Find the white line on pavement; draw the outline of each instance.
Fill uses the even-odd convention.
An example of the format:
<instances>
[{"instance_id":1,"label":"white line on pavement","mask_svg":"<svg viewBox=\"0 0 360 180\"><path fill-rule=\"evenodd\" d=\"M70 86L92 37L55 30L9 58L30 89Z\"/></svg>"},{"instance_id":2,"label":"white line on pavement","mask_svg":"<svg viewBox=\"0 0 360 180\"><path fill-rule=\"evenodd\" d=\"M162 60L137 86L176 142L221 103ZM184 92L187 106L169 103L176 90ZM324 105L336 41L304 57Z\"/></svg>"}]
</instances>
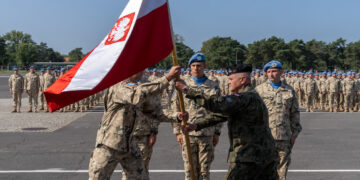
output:
<instances>
[{"instance_id":1,"label":"white line on pavement","mask_svg":"<svg viewBox=\"0 0 360 180\"><path fill-rule=\"evenodd\" d=\"M65 170L60 168L56 168L54 169L34 170L0 170L0 174L20 173L88 173L88 170ZM360 172L360 169L337 169L309 170L293 169L295 170L289 170L289 172L306 173L317 173L336 172L346 173L353 172ZM151 173L184 173L184 170L150 170ZM215 173L224 173L228 171L226 170L210 170L210 172ZM121 170L115 170L115 173L119 173L123 171Z\"/></svg>"}]
</instances>

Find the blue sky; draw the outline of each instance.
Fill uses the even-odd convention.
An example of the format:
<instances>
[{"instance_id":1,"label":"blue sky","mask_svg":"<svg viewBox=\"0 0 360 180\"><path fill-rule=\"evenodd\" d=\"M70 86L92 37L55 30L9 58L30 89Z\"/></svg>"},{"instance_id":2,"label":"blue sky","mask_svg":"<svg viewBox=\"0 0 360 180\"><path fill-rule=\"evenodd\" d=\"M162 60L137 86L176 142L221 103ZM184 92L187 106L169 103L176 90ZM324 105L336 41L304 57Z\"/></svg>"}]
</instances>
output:
<instances>
[{"instance_id":1,"label":"blue sky","mask_svg":"<svg viewBox=\"0 0 360 180\"><path fill-rule=\"evenodd\" d=\"M202 42L214 36L230 36L245 45L274 35L283 38L288 41L298 38L306 41L314 39L330 42L341 37L351 42L360 40L360 1L356 0L237 0L169 0L175 34L179 34L185 38L184 43L197 51L201 48ZM71 50L78 47L82 47L85 54L100 42L110 30L128 1L122 0L1 0L0 11L0 36L12 30L18 30L30 34L37 43L45 42L56 51L66 54Z\"/></svg>"}]
</instances>

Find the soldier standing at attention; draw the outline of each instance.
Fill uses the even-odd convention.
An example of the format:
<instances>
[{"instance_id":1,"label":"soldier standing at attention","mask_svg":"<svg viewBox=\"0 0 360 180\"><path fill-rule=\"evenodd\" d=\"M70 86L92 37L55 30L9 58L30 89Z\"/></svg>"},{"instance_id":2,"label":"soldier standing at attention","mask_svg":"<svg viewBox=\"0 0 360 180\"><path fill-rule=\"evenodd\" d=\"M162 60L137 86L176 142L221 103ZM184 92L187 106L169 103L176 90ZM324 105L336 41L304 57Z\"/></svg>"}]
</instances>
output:
<instances>
[{"instance_id":1,"label":"soldier standing at attention","mask_svg":"<svg viewBox=\"0 0 360 180\"><path fill-rule=\"evenodd\" d=\"M327 81L325 71L323 74L322 72L320 79L319 78L318 88L319 92L320 106L320 110L325 110L326 105L327 89Z\"/></svg>"},{"instance_id":2,"label":"soldier standing at attention","mask_svg":"<svg viewBox=\"0 0 360 180\"><path fill-rule=\"evenodd\" d=\"M13 109L12 113L17 112L21 113L20 112L21 105L21 101L24 85L24 79L18 72L18 68L13 68L13 74L10 76L9 81L9 86L10 92L12 96L13 100Z\"/></svg>"},{"instance_id":3,"label":"soldier standing at attention","mask_svg":"<svg viewBox=\"0 0 360 180\"><path fill-rule=\"evenodd\" d=\"M47 67L46 73L44 75L44 82L42 90L43 88L43 92L53 84L56 80L54 76L54 75L51 74L51 67ZM45 112L49 112L49 109L47 103L45 102L46 103L44 107Z\"/></svg>"},{"instance_id":4,"label":"soldier standing at attention","mask_svg":"<svg viewBox=\"0 0 360 180\"><path fill-rule=\"evenodd\" d=\"M269 80L255 88L264 101L267 107L269 115L269 126L273 137L275 141L275 145L280 161L277 169L279 176L279 180L285 180L289 165L290 165L291 159L290 155L296 139L302 129L300 122L300 117L298 100L297 100L294 89L290 86L280 81L280 77L283 72L282 68L282 64L278 61L272 61L269 62L264 66L264 70L267 74Z\"/></svg>"},{"instance_id":5,"label":"soldier standing at attention","mask_svg":"<svg viewBox=\"0 0 360 180\"><path fill-rule=\"evenodd\" d=\"M28 95L29 101L29 108L28 112L33 112L32 105L34 101L34 112L37 112L38 100L38 96L39 92L40 82L39 75L35 73L35 68L34 66L30 66L30 72L25 75L24 87L25 91Z\"/></svg>"},{"instance_id":6,"label":"soldier standing at attention","mask_svg":"<svg viewBox=\"0 0 360 180\"><path fill-rule=\"evenodd\" d=\"M44 110L44 102L45 98L43 93L44 89L43 90L44 84L44 76L45 70L42 68L40 71L41 73L39 77L39 90L40 106L40 110Z\"/></svg>"},{"instance_id":7,"label":"soldier standing at attention","mask_svg":"<svg viewBox=\"0 0 360 180\"><path fill-rule=\"evenodd\" d=\"M208 96L197 88L186 86L185 81L176 81L176 88L182 91L186 94L186 98L190 99L195 103L213 112L195 122L188 123L187 127L183 128L183 131L199 131L204 128L213 126L222 122L228 121L229 137L230 145L228 159L230 166L224 180L278 180L276 168L278 160L275 150L274 140L269 129L268 118L268 112L262 99L250 84L251 78L250 79L251 66L243 64L239 64L228 69L230 90L234 95L220 96L216 95ZM188 113L179 117L180 121L188 118Z\"/></svg>"},{"instance_id":8,"label":"soldier standing at attention","mask_svg":"<svg viewBox=\"0 0 360 180\"><path fill-rule=\"evenodd\" d=\"M104 99L105 111L99 128L97 133L95 150L92 152L89 164L89 180L96 180L98 179L105 180L109 180L118 163L120 163L128 179L133 180L147 180L149 179L140 150L133 140L134 129L137 123L142 123L138 120L144 118L143 109L144 104L147 100L155 95L160 94L163 90L169 86L169 82L180 75L180 66L174 66L168 74L154 82L150 83L146 83L136 86L132 86L128 83L126 87L121 83L116 84L109 89ZM141 72L134 75L129 78L129 83L136 83L136 81L143 74Z\"/></svg>"},{"instance_id":9,"label":"soldier standing at attention","mask_svg":"<svg viewBox=\"0 0 360 180\"><path fill-rule=\"evenodd\" d=\"M344 95L344 112L353 112L353 103L355 92L355 82L352 78L352 72L348 72L347 75L347 79L346 77L343 81L343 90L342 88Z\"/></svg>"},{"instance_id":10,"label":"soldier standing at attention","mask_svg":"<svg viewBox=\"0 0 360 180\"><path fill-rule=\"evenodd\" d=\"M210 167L212 162L214 158L214 147L217 145L221 131L222 124L218 124L217 126L213 127L209 127L200 131L194 132L189 133L190 146L192 151L193 162L194 168L194 172L196 179L206 180L210 178ZM205 76L204 71L206 67L205 60L205 56L201 53L197 53L191 57L188 63L190 67L191 71L191 77L187 78L184 78L184 80L190 87L198 89L206 95L211 96L213 95L220 96L220 91L219 87L217 83L209 79ZM181 133L180 124L178 123L173 123L173 132L176 136L178 142L182 150L182 155L184 162L185 175L185 179L190 179L190 168L189 166L187 152L183 134ZM195 122L199 120L199 118L205 117L209 112L204 108L197 105L192 101L188 99L184 99L185 110L190 113L190 117L189 122ZM173 102L171 107L172 112L180 112L177 91L173 97ZM172 119L176 118L173 114Z\"/></svg>"},{"instance_id":11,"label":"soldier standing at attention","mask_svg":"<svg viewBox=\"0 0 360 180\"><path fill-rule=\"evenodd\" d=\"M314 100L314 98L316 90L316 83L313 79L313 74L311 72L307 72L309 73L305 73L308 75L306 80L304 82L304 86L305 102L306 112L313 112Z\"/></svg>"}]
</instances>

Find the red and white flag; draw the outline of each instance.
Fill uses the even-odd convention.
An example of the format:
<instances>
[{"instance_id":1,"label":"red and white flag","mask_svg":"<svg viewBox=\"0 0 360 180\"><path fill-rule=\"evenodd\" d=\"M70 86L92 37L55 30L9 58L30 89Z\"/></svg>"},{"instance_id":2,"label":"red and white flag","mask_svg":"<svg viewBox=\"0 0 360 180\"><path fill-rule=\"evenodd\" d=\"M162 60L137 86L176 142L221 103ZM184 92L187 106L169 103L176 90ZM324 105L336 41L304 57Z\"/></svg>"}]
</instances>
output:
<instances>
[{"instance_id":1,"label":"red and white flag","mask_svg":"<svg viewBox=\"0 0 360 180\"><path fill-rule=\"evenodd\" d=\"M109 34L96 47L71 69L57 80L57 81L44 92L45 97L51 112L87 97L107 88L153 65L167 57L173 49L173 46L167 0L130 0L113 27Z\"/></svg>"}]
</instances>

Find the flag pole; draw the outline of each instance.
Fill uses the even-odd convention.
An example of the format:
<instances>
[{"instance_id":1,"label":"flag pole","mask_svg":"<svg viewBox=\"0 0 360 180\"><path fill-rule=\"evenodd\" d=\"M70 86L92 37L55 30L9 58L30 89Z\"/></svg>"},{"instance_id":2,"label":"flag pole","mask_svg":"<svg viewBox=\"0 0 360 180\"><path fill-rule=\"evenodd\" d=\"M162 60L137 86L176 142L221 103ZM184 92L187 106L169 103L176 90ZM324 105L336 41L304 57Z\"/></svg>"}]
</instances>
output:
<instances>
[{"instance_id":1,"label":"flag pole","mask_svg":"<svg viewBox=\"0 0 360 180\"><path fill-rule=\"evenodd\" d=\"M192 154L191 150L189 136L187 131L185 134L184 132L186 148L187 156L190 168L190 170L191 180L196 180L195 175L193 163ZM170 25L172 36L173 42L173 46L174 46L171 56L172 54L172 61L174 66L175 66L179 65L177 57L175 40L174 38L174 34L172 24L169 1L167 0L168 9L169 15ZM185 113L184 101L182 92L177 90L180 109L181 113ZM186 126L187 125L187 121L182 121L182 126ZM177 77L177 80L181 79L179 78L181 77Z\"/></svg>"}]
</instances>

